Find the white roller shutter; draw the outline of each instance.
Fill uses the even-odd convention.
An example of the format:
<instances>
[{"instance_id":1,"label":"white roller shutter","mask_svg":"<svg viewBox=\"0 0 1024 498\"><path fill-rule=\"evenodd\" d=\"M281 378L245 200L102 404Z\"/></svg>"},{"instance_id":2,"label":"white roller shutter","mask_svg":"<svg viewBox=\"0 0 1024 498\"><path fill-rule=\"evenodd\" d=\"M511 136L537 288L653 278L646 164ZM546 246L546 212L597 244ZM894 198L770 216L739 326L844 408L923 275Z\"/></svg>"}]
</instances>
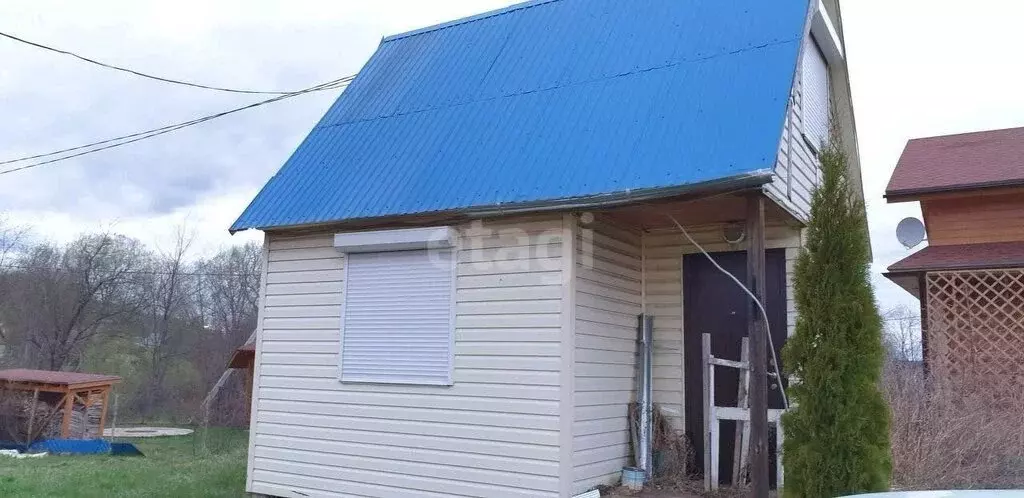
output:
<instances>
[{"instance_id":1,"label":"white roller shutter","mask_svg":"<svg viewBox=\"0 0 1024 498\"><path fill-rule=\"evenodd\" d=\"M452 249L357 253L348 253L346 264L346 284L342 323L341 382L352 382L448 385L452 383L453 304L454 258Z\"/></svg>"},{"instance_id":2,"label":"white roller shutter","mask_svg":"<svg viewBox=\"0 0 1024 498\"><path fill-rule=\"evenodd\" d=\"M828 67L827 62L822 52L812 38L808 37L805 43L802 67L802 100L804 133L806 137L816 149L823 143L829 141L829 120L830 116Z\"/></svg>"}]
</instances>

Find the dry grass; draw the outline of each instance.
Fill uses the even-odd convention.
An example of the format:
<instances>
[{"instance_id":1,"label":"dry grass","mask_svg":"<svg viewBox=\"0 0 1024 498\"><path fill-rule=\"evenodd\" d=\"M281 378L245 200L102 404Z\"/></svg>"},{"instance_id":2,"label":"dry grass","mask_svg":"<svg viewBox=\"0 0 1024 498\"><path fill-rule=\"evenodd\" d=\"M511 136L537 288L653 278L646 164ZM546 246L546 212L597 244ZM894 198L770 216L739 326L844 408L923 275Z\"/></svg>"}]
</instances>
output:
<instances>
[{"instance_id":1,"label":"dry grass","mask_svg":"<svg viewBox=\"0 0 1024 498\"><path fill-rule=\"evenodd\" d=\"M947 489L1024 488L1024 384L1010 380L977 377L954 384L926 383L919 362L891 362L886 366L883 389L892 413L891 434L893 465L893 488L898 489ZM724 488L715 494L705 494L700 480L694 474L692 448L685 439L677 436L656 416L655 449L661 452L660 474L651 487L639 496L674 497L712 496L721 498L748 495L749 488ZM630 496L617 489L613 496Z\"/></svg>"},{"instance_id":2,"label":"dry grass","mask_svg":"<svg viewBox=\"0 0 1024 498\"><path fill-rule=\"evenodd\" d=\"M893 486L902 489L1013 488L1024 486L1024 389L1018 384L979 378L948 385L926 384L919 363L890 363L885 374L884 389L892 414Z\"/></svg>"}]
</instances>

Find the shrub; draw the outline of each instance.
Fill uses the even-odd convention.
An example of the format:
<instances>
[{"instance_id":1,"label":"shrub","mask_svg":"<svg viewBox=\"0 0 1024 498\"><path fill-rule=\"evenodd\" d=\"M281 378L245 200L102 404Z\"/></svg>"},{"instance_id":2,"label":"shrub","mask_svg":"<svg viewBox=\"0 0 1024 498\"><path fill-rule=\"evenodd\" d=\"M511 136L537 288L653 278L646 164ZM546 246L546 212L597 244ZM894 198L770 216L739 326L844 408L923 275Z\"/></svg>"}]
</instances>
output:
<instances>
[{"instance_id":1,"label":"shrub","mask_svg":"<svg viewBox=\"0 0 1024 498\"><path fill-rule=\"evenodd\" d=\"M823 174L822 184L813 196L811 218L807 231L807 245L796 264L794 288L798 316L795 333L783 350L783 365L797 380L789 389L792 408L783 418L785 434L783 453L785 472L784 497L820 498L888 489L891 470L891 457L889 443L889 412L879 388L884 357L882 326L869 278L870 251L864 206L850 184L846 156L838 145L826 146L820 156Z\"/></svg>"},{"instance_id":2,"label":"shrub","mask_svg":"<svg viewBox=\"0 0 1024 498\"><path fill-rule=\"evenodd\" d=\"M925 382L921 363L891 360L887 366L884 381L884 392L892 412L893 485L901 489L1024 488L1024 394L1024 387L999 378L967 377L956 383Z\"/></svg>"}]
</instances>

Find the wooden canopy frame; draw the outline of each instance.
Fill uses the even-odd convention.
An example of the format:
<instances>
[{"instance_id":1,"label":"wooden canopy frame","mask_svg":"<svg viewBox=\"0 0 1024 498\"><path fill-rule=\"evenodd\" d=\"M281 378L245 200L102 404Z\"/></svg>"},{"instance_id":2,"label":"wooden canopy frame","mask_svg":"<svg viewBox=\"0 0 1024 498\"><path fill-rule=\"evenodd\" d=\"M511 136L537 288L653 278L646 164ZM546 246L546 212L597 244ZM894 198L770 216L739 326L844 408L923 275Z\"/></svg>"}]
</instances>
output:
<instances>
[{"instance_id":1,"label":"wooden canopy frame","mask_svg":"<svg viewBox=\"0 0 1024 498\"><path fill-rule=\"evenodd\" d=\"M50 423L50 419L58 412L63 411L61 426L61 437L67 439L71 434L71 423L73 411L76 405L84 406L86 410L93 405L95 400L101 400L101 410L96 437L102 439L108 410L110 392L114 384L121 382L121 377L105 375L20 369L0 370L0 386L6 389L31 392L33 402L28 424L29 439L36 421L36 407L41 392L63 394L59 402L40 426Z\"/></svg>"}]
</instances>

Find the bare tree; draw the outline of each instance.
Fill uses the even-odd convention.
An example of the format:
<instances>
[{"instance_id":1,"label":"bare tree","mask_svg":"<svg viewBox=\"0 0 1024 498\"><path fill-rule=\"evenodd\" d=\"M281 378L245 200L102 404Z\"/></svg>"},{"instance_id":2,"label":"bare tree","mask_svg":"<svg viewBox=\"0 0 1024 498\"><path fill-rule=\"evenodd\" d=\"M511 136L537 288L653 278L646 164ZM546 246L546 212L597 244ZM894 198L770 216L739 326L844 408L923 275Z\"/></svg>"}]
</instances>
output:
<instances>
[{"instance_id":1,"label":"bare tree","mask_svg":"<svg viewBox=\"0 0 1024 498\"><path fill-rule=\"evenodd\" d=\"M10 276L11 272L10 261L17 252L22 249L28 233L28 228L12 225L7 222L6 218L0 217L0 309L7 305L13 284ZM0 320L0 363L4 360L11 345L11 340L8 336L6 324Z\"/></svg>"},{"instance_id":2,"label":"bare tree","mask_svg":"<svg viewBox=\"0 0 1024 498\"><path fill-rule=\"evenodd\" d=\"M916 311L903 304L890 308L883 313L883 319L885 323L885 341L887 350L892 360L905 362L912 361L918 361L922 359L921 350L921 337L920 316Z\"/></svg>"},{"instance_id":3,"label":"bare tree","mask_svg":"<svg viewBox=\"0 0 1024 498\"><path fill-rule=\"evenodd\" d=\"M138 290L139 270L139 255L145 251L137 240L118 235L98 234L83 236L64 247L42 244L32 247L19 259L17 281L12 291L19 293L18 303L7 307L8 322L20 329L23 338L31 348L33 355L32 363L39 367L55 370L76 366L83 348L105 325L116 318L137 310L140 303Z\"/></svg>"},{"instance_id":4,"label":"bare tree","mask_svg":"<svg viewBox=\"0 0 1024 498\"><path fill-rule=\"evenodd\" d=\"M196 328L199 318L195 303L197 279L191 265L185 260L195 237L183 225L178 227L173 248L158 253L149 265L152 271L148 276L146 284L146 311L148 326L143 342L149 353L150 377L142 404L143 411L150 415L165 395L165 382L171 362L186 353L184 341L189 329Z\"/></svg>"},{"instance_id":5,"label":"bare tree","mask_svg":"<svg viewBox=\"0 0 1024 498\"><path fill-rule=\"evenodd\" d=\"M157 413L171 417L190 417L209 387L223 371L230 353L245 341L255 328L262 266L262 249L259 244L230 247L206 258L195 258L190 251L194 237L181 227L167 250L151 251L137 240L109 233L85 235L67 244L29 241L23 231L8 227L0 218L0 359L5 364L56 370L85 368L123 376L121 415L129 420L150 417ZM222 422L244 413L242 396L230 397L236 388L228 388L228 395L218 402Z\"/></svg>"},{"instance_id":6,"label":"bare tree","mask_svg":"<svg viewBox=\"0 0 1024 498\"><path fill-rule=\"evenodd\" d=\"M233 247L222 251L202 264L208 298L210 326L232 342L239 346L249 335L255 326L262 262L262 250L260 245L251 242L242 246Z\"/></svg>"},{"instance_id":7,"label":"bare tree","mask_svg":"<svg viewBox=\"0 0 1024 498\"><path fill-rule=\"evenodd\" d=\"M201 300L205 305L204 315L209 333L207 337L210 346L200 350L207 356L195 359L208 388L223 371L230 352L244 343L256 326L262 259L262 247L256 242L223 250L199 265L203 278L203 287Z\"/></svg>"}]
</instances>

